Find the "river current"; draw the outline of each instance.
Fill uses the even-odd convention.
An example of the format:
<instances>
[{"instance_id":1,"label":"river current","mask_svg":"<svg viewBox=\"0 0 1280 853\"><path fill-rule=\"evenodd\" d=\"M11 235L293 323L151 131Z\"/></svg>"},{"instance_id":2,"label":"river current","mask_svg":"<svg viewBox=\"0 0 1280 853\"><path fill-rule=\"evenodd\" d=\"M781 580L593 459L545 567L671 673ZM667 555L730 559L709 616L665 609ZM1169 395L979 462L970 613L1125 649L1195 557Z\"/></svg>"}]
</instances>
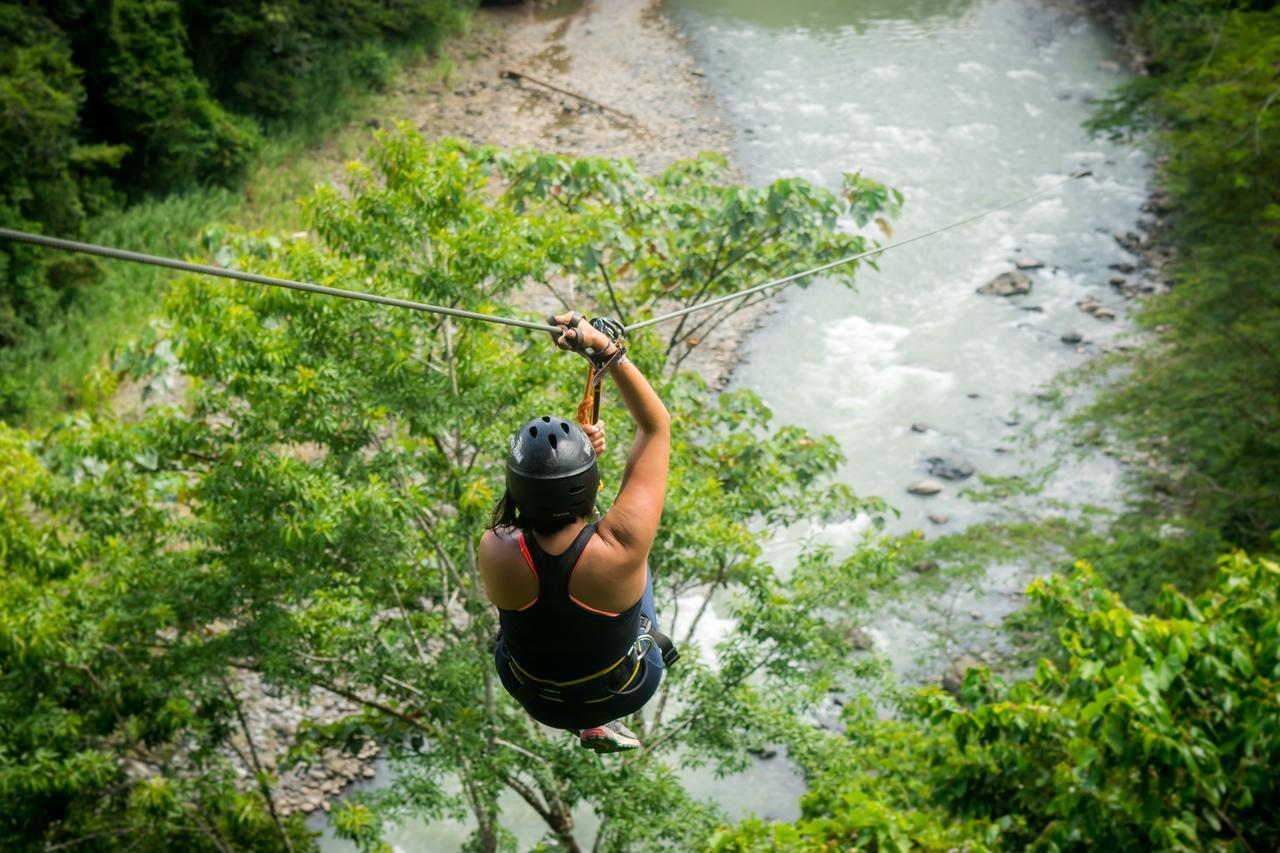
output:
<instances>
[{"instance_id":1,"label":"river current","mask_svg":"<svg viewBox=\"0 0 1280 853\"><path fill-rule=\"evenodd\" d=\"M1110 345L1124 329L1125 305L1108 284L1112 265L1132 261L1111 234L1131 227L1147 194L1149 165L1143 152L1090 137L1081 127L1095 101L1119 83L1117 46L1092 20L1051 2L1013 0L665 0L665 10L679 26L737 132L734 162L754 184L794 175L836 190L845 171L858 171L903 191L907 205L893 225L894 238L909 237L1009 201L1088 168L1094 174L1021 206L884 255L877 270L862 268L855 292L819 279L806 289L790 289L747 341L731 386L755 390L772 408L777 420L835 436L848 459L838 475L862 495L883 495L901 514L888 520L891 531L950 532L1002 512L1000 505L969 502L959 492L978 478L943 482L943 492L930 497L911 496L905 487L928 475L929 457L967 461L981 474L1006 477L1041 466L1056 449L1053 440L1031 449L1017 439L1028 422L1040 417L1036 396L1047 382ZM959 613L976 627L995 624L1017 606L1032 567L1008 566L944 595L885 609L867 631L906 679L936 673L937 657L921 656L937 620ZM685 779L692 791L718 800L731 816L795 817L802 784L781 757L724 781L696 772ZM1119 498L1119 467L1101 455L1062 461L1041 497L1075 503L1112 503ZM401 850L456 850L471 831L465 825L408 823L387 838ZM865 519L817 529L796 530L768 545L772 557L783 566L803 538L851 549L866 530ZM1039 259L1029 294L1008 299L974 292L1020 259ZM541 822L512 796L504 820L526 846L543 836ZM1090 296L1114 309L1116 321L1098 320L1076 306ZM576 822L589 839L594 816L584 812ZM325 850L355 849L327 836ZM1061 342L1070 331L1083 337L1081 345Z\"/></svg>"}]
</instances>

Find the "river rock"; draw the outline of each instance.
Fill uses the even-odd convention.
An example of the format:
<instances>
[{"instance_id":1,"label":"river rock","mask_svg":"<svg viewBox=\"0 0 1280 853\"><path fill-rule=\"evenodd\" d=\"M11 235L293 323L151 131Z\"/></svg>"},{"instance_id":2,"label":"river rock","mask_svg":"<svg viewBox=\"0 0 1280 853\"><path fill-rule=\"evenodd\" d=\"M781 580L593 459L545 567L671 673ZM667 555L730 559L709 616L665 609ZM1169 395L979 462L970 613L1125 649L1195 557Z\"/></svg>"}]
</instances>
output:
<instances>
[{"instance_id":1,"label":"river rock","mask_svg":"<svg viewBox=\"0 0 1280 853\"><path fill-rule=\"evenodd\" d=\"M1031 270L1043 268L1045 266L1044 262L1034 258L1023 257L1015 260L1015 266L1020 270Z\"/></svg>"},{"instance_id":2,"label":"river rock","mask_svg":"<svg viewBox=\"0 0 1280 853\"><path fill-rule=\"evenodd\" d=\"M929 431L929 426L921 422L916 422L911 425L911 431L918 433L925 433Z\"/></svg>"},{"instance_id":3,"label":"river rock","mask_svg":"<svg viewBox=\"0 0 1280 853\"><path fill-rule=\"evenodd\" d=\"M932 457L927 460L930 475L948 480L959 480L966 479L974 474L974 466L965 459L950 459L942 457Z\"/></svg>"},{"instance_id":4,"label":"river rock","mask_svg":"<svg viewBox=\"0 0 1280 853\"><path fill-rule=\"evenodd\" d=\"M1083 340L1082 334L1077 331L1069 331L1062 334L1060 338L1061 342L1071 345L1080 344Z\"/></svg>"},{"instance_id":5,"label":"river rock","mask_svg":"<svg viewBox=\"0 0 1280 853\"><path fill-rule=\"evenodd\" d=\"M1119 246L1127 251L1135 253L1140 252L1143 243L1142 239L1136 232L1117 229L1112 235Z\"/></svg>"},{"instance_id":6,"label":"river rock","mask_svg":"<svg viewBox=\"0 0 1280 853\"><path fill-rule=\"evenodd\" d=\"M849 632L849 641L852 648L859 651L865 651L870 650L873 646L873 641L870 635L864 629L855 627Z\"/></svg>"},{"instance_id":7,"label":"river rock","mask_svg":"<svg viewBox=\"0 0 1280 853\"><path fill-rule=\"evenodd\" d=\"M1082 299L1077 302L1077 307L1083 312L1101 320L1113 320L1116 316L1114 310L1096 298L1090 296Z\"/></svg>"},{"instance_id":8,"label":"river rock","mask_svg":"<svg viewBox=\"0 0 1280 853\"><path fill-rule=\"evenodd\" d=\"M940 525L947 524L949 521L949 516L942 513L930 513L928 516L929 521L935 524Z\"/></svg>"},{"instance_id":9,"label":"river rock","mask_svg":"<svg viewBox=\"0 0 1280 853\"><path fill-rule=\"evenodd\" d=\"M1117 275L1109 278L1109 283L1111 287L1119 289L1123 288L1127 283L1127 279L1123 276Z\"/></svg>"},{"instance_id":10,"label":"river rock","mask_svg":"<svg viewBox=\"0 0 1280 853\"><path fill-rule=\"evenodd\" d=\"M1123 274L1131 274L1135 272L1136 268L1134 264L1126 262L1122 262L1109 265L1109 268Z\"/></svg>"},{"instance_id":11,"label":"river rock","mask_svg":"<svg viewBox=\"0 0 1280 853\"><path fill-rule=\"evenodd\" d=\"M924 496L928 496L937 494L942 491L942 485L935 480L927 479L922 479L911 484L907 489L908 493Z\"/></svg>"},{"instance_id":12,"label":"river rock","mask_svg":"<svg viewBox=\"0 0 1280 853\"><path fill-rule=\"evenodd\" d=\"M983 666L982 662L971 656L965 655L951 664L942 677L942 688L958 698L963 684L964 677L969 669L979 668Z\"/></svg>"},{"instance_id":13,"label":"river rock","mask_svg":"<svg viewBox=\"0 0 1280 853\"><path fill-rule=\"evenodd\" d=\"M1007 297L1029 293L1031 289L1031 279L1022 272L1016 270L1000 274L986 284L976 289L979 294Z\"/></svg>"},{"instance_id":14,"label":"river rock","mask_svg":"<svg viewBox=\"0 0 1280 853\"><path fill-rule=\"evenodd\" d=\"M912 567L912 571L918 574L928 574L937 571L940 567L938 562L933 560L923 561L915 562Z\"/></svg>"}]
</instances>

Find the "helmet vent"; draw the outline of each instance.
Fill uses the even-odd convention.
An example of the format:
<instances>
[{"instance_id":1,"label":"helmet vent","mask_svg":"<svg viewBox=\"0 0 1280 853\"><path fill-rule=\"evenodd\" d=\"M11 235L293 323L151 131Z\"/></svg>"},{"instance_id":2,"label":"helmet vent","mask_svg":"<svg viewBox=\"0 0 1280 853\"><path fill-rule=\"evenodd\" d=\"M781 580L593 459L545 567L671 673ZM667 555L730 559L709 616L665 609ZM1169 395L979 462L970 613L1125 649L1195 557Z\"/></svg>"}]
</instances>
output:
<instances>
[{"instance_id":1,"label":"helmet vent","mask_svg":"<svg viewBox=\"0 0 1280 853\"><path fill-rule=\"evenodd\" d=\"M545 415L541 417L542 421L546 423L550 423L551 421L550 415L549 417Z\"/></svg>"},{"instance_id":2,"label":"helmet vent","mask_svg":"<svg viewBox=\"0 0 1280 853\"><path fill-rule=\"evenodd\" d=\"M557 448L557 438L553 433L548 435L548 439L551 446L553 450Z\"/></svg>"},{"instance_id":3,"label":"helmet vent","mask_svg":"<svg viewBox=\"0 0 1280 853\"><path fill-rule=\"evenodd\" d=\"M536 426L531 426L529 429L530 435L535 438L537 437L537 430Z\"/></svg>"},{"instance_id":4,"label":"helmet vent","mask_svg":"<svg viewBox=\"0 0 1280 853\"><path fill-rule=\"evenodd\" d=\"M561 425L562 430L566 435L570 433L570 429L567 422L562 422Z\"/></svg>"}]
</instances>

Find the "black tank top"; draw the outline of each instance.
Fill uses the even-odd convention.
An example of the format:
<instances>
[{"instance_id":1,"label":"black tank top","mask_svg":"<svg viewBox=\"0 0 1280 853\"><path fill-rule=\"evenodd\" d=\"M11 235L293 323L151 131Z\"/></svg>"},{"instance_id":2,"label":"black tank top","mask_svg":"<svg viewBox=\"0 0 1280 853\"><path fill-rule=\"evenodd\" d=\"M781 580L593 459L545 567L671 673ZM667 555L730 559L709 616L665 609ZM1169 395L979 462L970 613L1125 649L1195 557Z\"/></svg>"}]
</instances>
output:
<instances>
[{"instance_id":1,"label":"black tank top","mask_svg":"<svg viewBox=\"0 0 1280 853\"><path fill-rule=\"evenodd\" d=\"M549 555L539 547L533 535L527 532L521 533L520 546L526 561L538 580L539 594L533 603L520 610L499 610L499 619L508 652L524 670L536 677L553 681L567 681L595 674L617 663L636 640L640 621L640 601L616 615L593 609L570 597L569 584L574 568L596 530L596 523L585 526L568 549L558 555Z\"/></svg>"}]
</instances>

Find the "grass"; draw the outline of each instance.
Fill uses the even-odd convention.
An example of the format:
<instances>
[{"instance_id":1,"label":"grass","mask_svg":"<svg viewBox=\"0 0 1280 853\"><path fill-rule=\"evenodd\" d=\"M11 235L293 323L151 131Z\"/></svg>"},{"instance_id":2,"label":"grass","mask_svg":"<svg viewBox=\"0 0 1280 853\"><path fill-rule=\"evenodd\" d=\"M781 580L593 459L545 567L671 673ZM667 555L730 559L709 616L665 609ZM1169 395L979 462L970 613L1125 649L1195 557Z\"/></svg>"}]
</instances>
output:
<instances>
[{"instance_id":1,"label":"grass","mask_svg":"<svg viewBox=\"0 0 1280 853\"><path fill-rule=\"evenodd\" d=\"M335 86L323 109L288 127L269 128L265 142L239 189L201 188L137 202L94 219L88 227L87 241L150 254L208 261L200 236L212 224L228 224L276 233L290 233L306 227L298 200L310 193L316 184L332 179L344 162L359 157L372 141L371 119L406 114L410 98L400 80L410 74L429 82L447 79L456 67L451 57L427 61L428 45L413 45L390 51L394 75L384 93L370 92L351 84ZM72 307L32 339L0 352L0 373L17 379L30 395L23 427L38 428L50 425L92 397L94 369L108 365L113 351L143 331L162 312L164 295L174 274L155 267L96 259L97 276L77 297Z\"/></svg>"}]
</instances>

